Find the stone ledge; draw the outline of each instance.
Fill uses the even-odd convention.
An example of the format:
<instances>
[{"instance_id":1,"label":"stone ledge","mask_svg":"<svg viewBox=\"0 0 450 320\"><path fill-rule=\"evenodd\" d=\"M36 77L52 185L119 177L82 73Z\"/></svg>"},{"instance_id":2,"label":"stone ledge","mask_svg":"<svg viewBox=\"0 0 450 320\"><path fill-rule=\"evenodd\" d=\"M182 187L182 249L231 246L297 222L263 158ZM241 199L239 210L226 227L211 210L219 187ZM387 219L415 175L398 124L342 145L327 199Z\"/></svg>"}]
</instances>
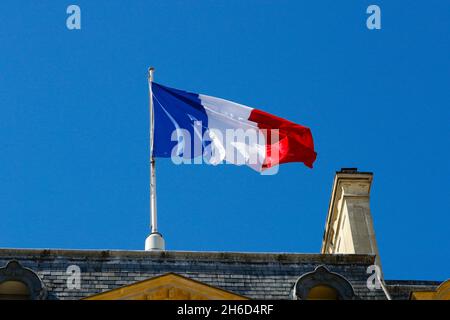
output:
<instances>
[{"instance_id":1,"label":"stone ledge","mask_svg":"<svg viewBox=\"0 0 450 320\"><path fill-rule=\"evenodd\" d=\"M232 252L213 252L167 251L155 252L126 250L82 250L50 249L16 249L0 248L0 259L31 259L35 260L60 259L83 259L90 258L102 260L128 259L178 261L182 260L202 262L247 263L302 264L319 264L346 265L351 264L366 265L370 265L374 263L375 259L375 255L357 254L312 254L290 253L254 253Z\"/></svg>"}]
</instances>

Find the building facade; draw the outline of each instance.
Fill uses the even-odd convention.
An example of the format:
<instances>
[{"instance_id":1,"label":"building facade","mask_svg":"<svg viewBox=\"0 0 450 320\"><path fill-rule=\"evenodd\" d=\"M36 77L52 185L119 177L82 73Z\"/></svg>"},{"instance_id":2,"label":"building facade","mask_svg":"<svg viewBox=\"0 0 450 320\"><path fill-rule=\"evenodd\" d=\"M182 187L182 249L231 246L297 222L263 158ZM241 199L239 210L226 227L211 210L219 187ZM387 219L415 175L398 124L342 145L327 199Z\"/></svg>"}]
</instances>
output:
<instances>
[{"instance_id":1,"label":"building facade","mask_svg":"<svg viewBox=\"0 0 450 320\"><path fill-rule=\"evenodd\" d=\"M130 300L169 300L173 299L194 300L222 299L231 300L262 299L289 299L312 300L322 299L345 300L427 299L450 300L450 281L406 281L384 280L370 209L370 190L373 174L359 172L355 169L343 169L335 176L320 254L195 252L158 251L62 250L16 249L0 249L0 299L43 299Z\"/></svg>"}]
</instances>

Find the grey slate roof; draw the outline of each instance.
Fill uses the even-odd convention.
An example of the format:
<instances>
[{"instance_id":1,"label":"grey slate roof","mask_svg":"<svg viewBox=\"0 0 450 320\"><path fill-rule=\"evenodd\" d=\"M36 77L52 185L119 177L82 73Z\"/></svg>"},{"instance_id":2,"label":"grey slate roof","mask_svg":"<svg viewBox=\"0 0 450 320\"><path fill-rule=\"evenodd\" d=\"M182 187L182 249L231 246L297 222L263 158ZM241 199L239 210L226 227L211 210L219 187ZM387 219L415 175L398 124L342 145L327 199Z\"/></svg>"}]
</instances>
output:
<instances>
[{"instance_id":1,"label":"grey slate roof","mask_svg":"<svg viewBox=\"0 0 450 320\"><path fill-rule=\"evenodd\" d=\"M387 280L386 283L389 292L393 300L408 300L410 297L412 291L435 291L436 289L442 282L434 281L423 281L419 280L415 281L405 280Z\"/></svg>"},{"instance_id":2,"label":"grey slate roof","mask_svg":"<svg viewBox=\"0 0 450 320\"><path fill-rule=\"evenodd\" d=\"M0 268L5 266L11 260L17 260L23 266L34 270L47 286L49 299L77 299L170 272L175 273L254 299L290 299L293 287L297 279L305 273L313 271L318 265L324 265L332 272L340 274L350 282L358 299L386 299L382 290L370 291L367 287L367 267L373 264L375 257L371 255L335 255L311 254L237 253L201 252L177 252L173 251L157 252L133 251L69 250L11 249L0 249ZM78 265L81 270L81 289L68 289L66 284L68 276L66 270L71 265Z\"/></svg>"}]
</instances>

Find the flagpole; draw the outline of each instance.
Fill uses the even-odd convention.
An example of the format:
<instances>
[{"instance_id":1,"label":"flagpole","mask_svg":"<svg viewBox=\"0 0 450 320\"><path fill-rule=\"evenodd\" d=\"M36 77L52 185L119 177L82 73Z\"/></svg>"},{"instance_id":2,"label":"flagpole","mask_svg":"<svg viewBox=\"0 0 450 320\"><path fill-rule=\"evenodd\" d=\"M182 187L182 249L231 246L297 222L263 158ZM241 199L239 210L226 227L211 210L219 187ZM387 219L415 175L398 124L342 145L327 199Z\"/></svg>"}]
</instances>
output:
<instances>
[{"instance_id":1,"label":"flagpole","mask_svg":"<svg viewBox=\"0 0 450 320\"><path fill-rule=\"evenodd\" d=\"M153 156L154 127L154 113L152 83L154 75L154 69L152 66L148 71L149 95L149 136L150 158L150 214L150 222L151 232L153 233L157 232L157 217L156 194L156 181L155 160Z\"/></svg>"},{"instance_id":2,"label":"flagpole","mask_svg":"<svg viewBox=\"0 0 450 320\"><path fill-rule=\"evenodd\" d=\"M158 231L157 222L157 213L156 190L156 173L155 160L153 154L154 128L154 114L153 97L152 84L154 77L154 68L150 67L148 71L149 100L149 137L150 159L150 229L151 233L147 238L145 242L145 251L165 250L165 244L164 240L162 236Z\"/></svg>"}]
</instances>

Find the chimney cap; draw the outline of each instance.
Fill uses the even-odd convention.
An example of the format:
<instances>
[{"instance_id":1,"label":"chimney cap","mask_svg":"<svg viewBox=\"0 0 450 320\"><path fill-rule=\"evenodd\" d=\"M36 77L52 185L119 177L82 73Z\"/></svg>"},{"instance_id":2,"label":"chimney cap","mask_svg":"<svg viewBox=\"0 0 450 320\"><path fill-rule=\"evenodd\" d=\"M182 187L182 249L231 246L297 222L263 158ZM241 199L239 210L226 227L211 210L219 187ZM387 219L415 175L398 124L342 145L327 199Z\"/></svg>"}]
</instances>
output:
<instances>
[{"instance_id":1,"label":"chimney cap","mask_svg":"<svg viewBox=\"0 0 450 320\"><path fill-rule=\"evenodd\" d=\"M342 169L338 172L343 173L356 173L358 172L358 168L340 168Z\"/></svg>"},{"instance_id":2,"label":"chimney cap","mask_svg":"<svg viewBox=\"0 0 450 320\"><path fill-rule=\"evenodd\" d=\"M358 168L341 168L341 170L336 172L337 176L339 174L345 174L366 175L373 175L373 173L371 172L364 172L358 171Z\"/></svg>"}]
</instances>

